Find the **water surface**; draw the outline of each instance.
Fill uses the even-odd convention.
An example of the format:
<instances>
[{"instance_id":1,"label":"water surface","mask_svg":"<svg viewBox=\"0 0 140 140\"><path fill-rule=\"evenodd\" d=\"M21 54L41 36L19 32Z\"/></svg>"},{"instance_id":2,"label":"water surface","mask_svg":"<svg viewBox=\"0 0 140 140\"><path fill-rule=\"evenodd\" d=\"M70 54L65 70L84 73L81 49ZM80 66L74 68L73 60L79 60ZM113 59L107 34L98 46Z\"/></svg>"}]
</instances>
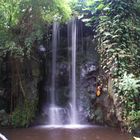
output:
<instances>
[{"instance_id":1,"label":"water surface","mask_svg":"<svg viewBox=\"0 0 140 140\"><path fill-rule=\"evenodd\" d=\"M62 128L64 127L41 127L22 129L1 129L0 132L1 133L5 135L8 139L9 140L133 140L131 136L132 135L122 133L119 129L110 128L106 127L101 127L95 126L89 127L85 126L87 127L79 127L71 128L73 127L68 127Z\"/></svg>"}]
</instances>

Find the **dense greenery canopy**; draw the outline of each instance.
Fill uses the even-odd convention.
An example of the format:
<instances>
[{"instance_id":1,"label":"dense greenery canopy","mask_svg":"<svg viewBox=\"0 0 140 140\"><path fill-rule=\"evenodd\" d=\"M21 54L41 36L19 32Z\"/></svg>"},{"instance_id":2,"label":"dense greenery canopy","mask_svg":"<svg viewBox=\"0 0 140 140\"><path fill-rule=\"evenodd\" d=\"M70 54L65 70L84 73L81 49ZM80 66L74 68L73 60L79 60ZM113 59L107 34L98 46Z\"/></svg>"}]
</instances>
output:
<instances>
[{"instance_id":1,"label":"dense greenery canopy","mask_svg":"<svg viewBox=\"0 0 140 140\"><path fill-rule=\"evenodd\" d=\"M65 21L70 17L71 13L71 9L67 1L65 0L15 0L1 0L0 3L0 49L2 50L0 55L4 54L8 51L14 55L24 55L29 52L34 42L34 41L39 40L42 38L43 33L44 25L50 23L54 20Z\"/></svg>"},{"instance_id":2,"label":"dense greenery canopy","mask_svg":"<svg viewBox=\"0 0 140 140\"><path fill-rule=\"evenodd\" d=\"M43 39L44 34L47 33L46 40L49 40L51 33L50 28L54 20L61 22L65 22L70 18L71 14L71 8L67 0L0 0L0 63L3 64L2 67L6 73L2 76L1 80L2 86L8 88L10 92L5 91L8 97L5 100L9 102L10 104L8 111L12 114L8 120L12 121L4 121L8 125L10 124L17 127L22 126L28 126L31 121L35 115L37 108L37 93L32 97L32 101L29 97L32 93L33 95L37 89L37 83L35 78L30 70L32 69L32 65L24 66L29 63L32 57L31 57L34 51L40 44L39 44ZM33 86L35 86L35 91L30 87L28 87L32 81L34 82ZM31 73L27 74L27 71L30 71ZM39 62L35 57L34 59ZM24 75L26 72L26 76ZM36 63L34 62L36 66Z\"/></svg>"}]
</instances>

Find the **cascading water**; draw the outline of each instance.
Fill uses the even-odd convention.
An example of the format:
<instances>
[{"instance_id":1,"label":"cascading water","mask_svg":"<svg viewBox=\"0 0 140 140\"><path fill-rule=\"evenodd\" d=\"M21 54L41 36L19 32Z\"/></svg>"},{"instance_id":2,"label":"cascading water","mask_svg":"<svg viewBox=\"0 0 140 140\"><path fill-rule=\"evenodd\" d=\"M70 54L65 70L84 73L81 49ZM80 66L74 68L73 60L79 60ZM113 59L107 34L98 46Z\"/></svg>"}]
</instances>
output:
<instances>
[{"instance_id":1,"label":"cascading water","mask_svg":"<svg viewBox=\"0 0 140 140\"><path fill-rule=\"evenodd\" d=\"M70 83L70 87L71 91L70 89L71 95L70 93L71 98L70 103L70 113L71 113L70 117L71 115L70 120L70 124L78 124L78 115L77 111L76 98L77 98L76 95L76 49L77 37L77 33L76 20L74 17L68 24L68 44L69 50L71 55L69 55L69 60L71 64L71 70L69 75L70 79L69 85Z\"/></svg>"},{"instance_id":2,"label":"cascading water","mask_svg":"<svg viewBox=\"0 0 140 140\"><path fill-rule=\"evenodd\" d=\"M54 22L53 25L52 43L52 70L51 85L51 93L50 100L49 115L49 124L52 125L57 125L62 124L61 121L60 113L62 109L59 107L57 107L56 102L56 66L57 52L57 48L59 40L58 41L59 37L59 24L58 22Z\"/></svg>"},{"instance_id":3,"label":"cascading water","mask_svg":"<svg viewBox=\"0 0 140 140\"><path fill-rule=\"evenodd\" d=\"M52 83L51 88L51 104L54 105L55 105L55 95L56 81L56 57L57 59L56 55L57 57L57 52L58 40L58 36L59 24L56 22L53 23L53 27L52 42L52 74L51 85Z\"/></svg>"},{"instance_id":4,"label":"cascading water","mask_svg":"<svg viewBox=\"0 0 140 140\"><path fill-rule=\"evenodd\" d=\"M76 39L77 35L76 28L76 21L74 18L72 21L72 81L71 79L72 84L70 85L72 85L71 102L72 106L71 115L71 124L77 124L78 119L77 118L77 114L76 99Z\"/></svg>"},{"instance_id":5,"label":"cascading water","mask_svg":"<svg viewBox=\"0 0 140 140\"><path fill-rule=\"evenodd\" d=\"M78 120L77 105L76 100L77 102L76 89L76 51L77 37L77 33L76 20L74 17L68 24L68 38L69 62L70 66L68 67L70 68L69 75L69 85L68 85L70 88L70 99L67 104L69 104L69 107L64 106L62 107L58 106L57 101L59 98L57 97L62 95L61 94L57 95L56 92L56 73L57 66L56 68L57 54L57 48L59 44L59 35L60 37L59 30L59 24L58 22L54 22L53 26L52 43L52 70L51 85L50 104L49 108L48 109L48 119L49 123L47 124L55 126L56 125L69 124L74 125L78 124Z\"/></svg>"}]
</instances>

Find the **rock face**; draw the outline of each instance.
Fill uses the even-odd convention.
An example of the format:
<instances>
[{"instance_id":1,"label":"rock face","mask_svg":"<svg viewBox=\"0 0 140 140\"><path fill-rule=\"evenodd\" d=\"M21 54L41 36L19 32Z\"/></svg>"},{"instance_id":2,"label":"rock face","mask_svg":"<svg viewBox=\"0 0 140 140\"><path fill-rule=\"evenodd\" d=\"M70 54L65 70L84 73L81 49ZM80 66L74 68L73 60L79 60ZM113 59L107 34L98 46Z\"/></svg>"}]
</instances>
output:
<instances>
[{"instance_id":1,"label":"rock face","mask_svg":"<svg viewBox=\"0 0 140 140\"><path fill-rule=\"evenodd\" d=\"M99 97L95 96L90 96L89 100L90 102L90 114L88 116L89 121L92 122L97 123L95 124L107 125L113 127L123 127L122 125L123 120L122 115L122 108L119 102L120 102L119 99L117 99L116 95L109 95L107 89L108 88L103 88L103 90L100 96Z\"/></svg>"},{"instance_id":2,"label":"rock face","mask_svg":"<svg viewBox=\"0 0 140 140\"><path fill-rule=\"evenodd\" d=\"M77 75L78 79L77 77L77 93L79 97L77 101L80 107L79 106L79 111L81 118L81 122L87 122L88 120L91 121L91 120L94 121L91 119L93 116L93 105L92 107L93 102L96 98L96 87L98 76L98 71L99 67L98 62L98 54L96 50L95 49L95 44L92 42L90 37L85 37L82 42L83 42L83 51L79 49L78 53L77 51L79 57L77 59L78 66L77 66L79 70L78 69ZM81 47L80 44L79 46Z\"/></svg>"},{"instance_id":3,"label":"rock face","mask_svg":"<svg viewBox=\"0 0 140 140\"><path fill-rule=\"evenodd\" d=\"M95 122L98 123L104 124L115 127L116 126L118 125L118 122L116 114L115 109L113 102L113 100L109 98L110 97L106 94L108 93L101 93L103 94L99 97L97 97L97 98L93 106L94 106L95 112L95 115L97 110L98 111L99 109L100 111L100 113L98 113L98 116L96 115L95 116ZM99 117L100 119L97 118Z\"/></svg>"},{"instance_id":4,"label":"rock face","mask_svg":"<svg viewBox=\"0 0 140 140\"><path fill-rule=\"evenodd\" d=\"M79 111L81 115L82 114L86 117L82 117L86 119L88 118L90 114L92 109L91 108L91 101L95 99L96 97L96 87L97 71L97 66L94 65L96 64L91 64L91 62L85 65L81 66L81 70L80 81L78 85L78 86L77 90L78 88L79 98L80 96L79 101L80 107Z\"/></svg>"},{"instance_id":5,"label":"rock face","mask_svg":"<svg viewBox=\"0 0 140 140\"><path fill-rule=\"evenodd\" d=\"M6 112L5 110L0 110L0 123L2 126L6 126L9 125L10 121L9 120L9 116Z\"/></svg>"},{"instance_id":6,"label":"rock face","mask_svg":"<svg viewBox=\"0 0 140 140\"><path fill-rule=\"evenodd\" d=\"M86 121L87 120L92 123L98 123L96 124L106 125L114 127L119 127L121 126L122 118L121 113L122 111L120 102L118 97L115 97L118 95L113 94L112 85L111 79L109 77L108 81L103 82L99 80L100 74L100 68L98 61L99 61L98 54L95 48L97 44L92 44L94 43L89 41L92 39L89 37L83 39L84 44L85 44L84 48L86 51L84 56L82 52L78 52L78 53L85 57L78 58L78 63L80 74L79 79L77 79L77 88L79 96L79 102L80 106L79 111L81 115L81 119L83 115L84 116ZM96 91L97 87L100 82L103 84L103 89L100 96L98 98L96 95Z\"/></svg>"}]
</instances>

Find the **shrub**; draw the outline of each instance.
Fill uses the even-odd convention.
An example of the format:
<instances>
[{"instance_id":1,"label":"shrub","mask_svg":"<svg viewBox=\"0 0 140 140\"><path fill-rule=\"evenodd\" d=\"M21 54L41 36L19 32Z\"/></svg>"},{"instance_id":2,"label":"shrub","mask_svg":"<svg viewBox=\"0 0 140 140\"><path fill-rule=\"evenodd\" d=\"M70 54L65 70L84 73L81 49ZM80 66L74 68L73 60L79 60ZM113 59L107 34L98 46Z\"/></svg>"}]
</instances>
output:
<instances>
[{"instance_id":1,"label":"shrub","mask_svg":"<svg viewBox=\"0 0 140 140\"><path fill-rule=\"evenodd\" d=\"M36 109L37 107L36 108L37 104L37 103L36 99L35 101L30 101L27 99L26 99L22 107L18 106L12 114L12 118L11 119L13 127L28 127L29 125L32 121L35 116Z\"/></svg>"},{"instance_id":2,"label":"shrub","mask_svg":"<svg viewBox=\"0 0 140 140\"><path fill-rule=\"evenodd\" d=\"M121 80L120 78L119 85L119 91L118 91L124 107L123 110L124 110L123 114L125 122L128 127L129 131L130 131L135 128L140 124L140 104L138 100L136 99L138 99L140 94L139 90L140 86L140 80L139 80L132 74L128 74L125 72L122 78Z\"/></svg>"}]
</instances>

